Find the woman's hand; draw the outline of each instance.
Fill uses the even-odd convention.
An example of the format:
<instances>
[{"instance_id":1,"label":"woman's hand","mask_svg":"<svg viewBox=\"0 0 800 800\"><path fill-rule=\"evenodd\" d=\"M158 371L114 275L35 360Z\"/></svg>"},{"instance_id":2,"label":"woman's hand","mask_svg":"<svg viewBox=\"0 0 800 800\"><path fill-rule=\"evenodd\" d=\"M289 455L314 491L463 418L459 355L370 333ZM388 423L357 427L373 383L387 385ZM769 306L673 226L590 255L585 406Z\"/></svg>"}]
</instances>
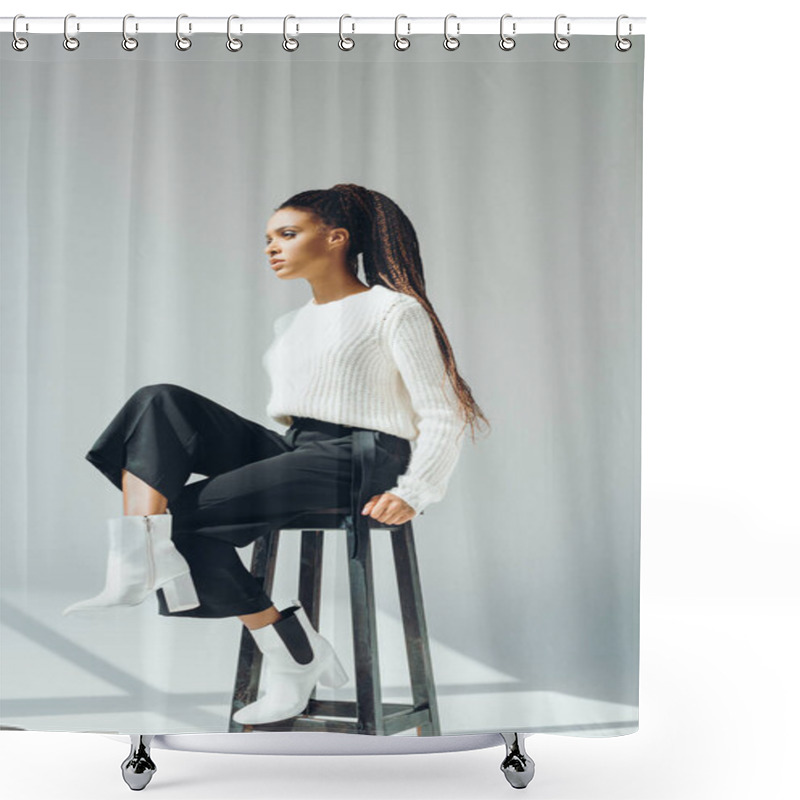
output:
<instances>
[{"instance_id":1,"label":"woman's hand","mask_svg":"<svg viewBox=\"0 0 800 800\"><path fill-rule=\"evenodd\" d=\"M415 516L416 511L402 499L391 493L387 492L374 496L366 503L361 514L367 514L382 523L392 525L398 525L403 524Z\"/></svg>"}]
</instances>

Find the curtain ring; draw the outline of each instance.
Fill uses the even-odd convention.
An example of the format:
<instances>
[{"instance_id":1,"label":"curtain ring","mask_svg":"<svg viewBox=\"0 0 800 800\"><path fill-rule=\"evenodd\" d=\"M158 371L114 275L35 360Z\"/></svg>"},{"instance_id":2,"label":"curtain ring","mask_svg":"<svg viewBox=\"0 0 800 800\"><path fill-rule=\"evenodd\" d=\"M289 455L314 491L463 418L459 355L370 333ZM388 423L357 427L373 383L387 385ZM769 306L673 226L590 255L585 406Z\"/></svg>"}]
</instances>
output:
<instances>
[{"instance_id":1,"label":"curtain ring","mask_svg":"<svg viewBox=\"0 0 800 800\"><path fill-rule=\"evenodd\" d=\"M618 51L622 52L626 52L631 49L632 43L630 39L622 38L620 34L620 21L623 19L629 19L628 15L621 15L617 17L616 26L616 39L615 46ZM630 23L628 23L628 34L630 35L632 31L632 27Z\"/></svg>"},{"instance_id":2,"label":"curtain ring","mask_svg":"<svg viewBox=\"0 0 800 800\"><path fill-rule=\"evenodd\" d=\"M456 36L449 36L447 29L447 24L449 19L458 16L451 13L446 16L444 20L444 35L443 46L449 51L457 49L460 45L460 40L457 38L460 31L460 23L457 21L456 32Z\"/></svg>"},{"instance_id":3,"label":"curtain ring","mask_svg":"<svg viewBox=\"0 0 800 800\"><path fill-rule=\"evenodd\" d=\"M287 22L290 18L295 19L297 18L292 15L288 15L284 17L283 30L284 41L281 43L285 51L295 51L299 46L299 40L288 36L287 31ZM299 25L296 24L297 31L299 32Z\"/></svg>"},{"instance_id":4,"label":"curtain ring","mask_svg":"<svg viewBox=\"0 0 800 800\"><path fill-rule=\"evenodd\" d=\"M183 13L178 15L176 19L176 39L175 44L176 48L182 51L188 50L192 44L191 40L180 33L180 22L181 18L188 18L187 14ZM188 28L191 32L191 23Z\"/></svg>"},{"instance_id":5,"label":"curtain ring","mask_svg":"<svg viewBox=\"0 0 800 800\"><path fill-rule=\"evenodd\" d=\"M12 41L12 47L18 51L24 51L28 46L29 42L25 39L19 36L16 29L17 19L21 18L25 18L23 14L18 14L13 18L12 29L13 38Z\"/></svg>"},{"instance_id":6,"label":"curtain ring","mask_svg":"<svg viewBox=\"0 0 800 800\"><path fill-rule=\"evenodd\" d=\"M352 50L355 45L354 39L348 37L344 37L342 29L343 20L347 17L352 19L351 15L347 14L340 15L339 24L339 40L338 45L341 50L346 51ZM352 23L352 32L355 32L355 24Z\"/></svg>"},{"instance_id":7,"label":"curtain ring","mask_svg":"<svg viewBox=\"0 0 800 800\"><path fill-rule=\"evenodd\" d=\"M553 45L556 50L560 51L564 51L569 48L570 42L567 38L560 36L558 32L558 23L559 19L568 17L564 14L560 14L555 17L554 28L555 39ZM570 24L568 21L567 26L567 35L570 35Z\"/></svg>"},{"instance_id":8,"label":"curtain ring","mask_svg":"<svg viewBox=\"0 0 800 800\"><path fill-rule=\"evenodd\" d=\"M398 24L401 17L407 19L407 15L401 14L395 17L395 35L394 48L400 51L406 50L410 47L411 43L409 38L399 37ZM410 35L410 23L407 23L408 31L408 35Z\"/></svg>"},{"instance_id":9,"label":"curtain ring","mask_svg":"<svg viewBox=\"0 0 800 800\"><path fill-rule=\"evenodd\" d=\"M500 20L500 40L499 45L502 50L507 51L513 49L516 43L514 38L504 33L503 28L504 22L506 18L512 17L512 14L503 14ZM515 25L512 21L512 34L516 33Z\"/></svg>"},{"instance_id":10,"label":"curtain ring","mask_svg":"<svg viewBox=\"0 0 800 800\"><path fill-rule=\"evenodd\" d=\"M226 47L231 52L238 52L243 46L242 40L232 36L231 31L231 22L234 18L238 19L239 15L229 15L227 23L227 38Z\"/></svg>"},{"instance_id":11,"label":"curtain ring","mask_svg":"<svg viewBox=\"0 0 800 800\"><path fill-rule=\"evenodd\" d=\"M139 41L134 37L128 36L126 30L126 23L128 19L135 16L131 14L127 14L123 17L122 26L122 35L123 37L121 47L127 51L133 51L138 47Z\"/></svg>"},{"instance_id":12,"label":"curtain ring","mask_svg":"<svg viewBox=\"0 0 800 800\"><path fill-rule=\"evenodd\" d=\"M77 15L70 13L65 16L64 21L64 36L63 47L69 51L73 51L77 49L80 43L77 38L69 36L67 31L68 19Z\"/></svg>"}]
</instances>

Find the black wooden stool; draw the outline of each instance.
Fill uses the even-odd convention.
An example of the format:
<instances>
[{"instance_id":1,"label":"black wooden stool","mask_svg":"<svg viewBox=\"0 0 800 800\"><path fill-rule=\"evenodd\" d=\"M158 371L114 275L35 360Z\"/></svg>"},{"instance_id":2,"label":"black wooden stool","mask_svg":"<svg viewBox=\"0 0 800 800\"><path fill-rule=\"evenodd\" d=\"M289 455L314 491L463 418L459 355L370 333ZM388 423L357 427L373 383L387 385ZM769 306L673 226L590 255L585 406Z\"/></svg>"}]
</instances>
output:
<instances>
[{"instance_id":1,"label":"black wooden stool","mask_svg":"<svg viewBox=\"0 0 800 800\"><path fill-rule=\"evenodd\" d=\"M324 530L347 529L347 534L356 691L356 701L316 700L314 689L305 712L291 719L260 725L244 726L232 720L234 712L257 700L263 655L245 625L242 630L237 671L229 724L229 732L238 732L244 729L318 731L389 735L415 727L419 735L440 735L434 682L411 521L398 526L389 526L359 512L368 499L362 490L367 473L358 472L357 490L350 508L325 509L293 518L279 529L271 529L255 540L250 573L263 579L264 591L271 597L280 530L302 530L298 597L314 629L319 630ZM403 623L413 702L409 704L382 702L377 643L376 615L371 555L371 537L373 529L386 529L390 531ZM372 440L354 437L354 455L357 459ZM320 716L343 717L339 720L319 719Z\"/></svg>"}]
</instances>

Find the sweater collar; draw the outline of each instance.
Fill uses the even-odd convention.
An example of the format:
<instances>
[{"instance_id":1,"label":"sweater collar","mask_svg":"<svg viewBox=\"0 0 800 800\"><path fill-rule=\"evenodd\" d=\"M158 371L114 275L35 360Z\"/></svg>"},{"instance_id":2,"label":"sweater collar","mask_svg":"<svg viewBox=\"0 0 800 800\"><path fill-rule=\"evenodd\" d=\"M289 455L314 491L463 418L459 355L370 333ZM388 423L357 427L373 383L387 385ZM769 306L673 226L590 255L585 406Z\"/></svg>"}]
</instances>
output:
<instances>
[{"instance_id":1,"label":"sweater collar","mask_svg":"<svg viewBox=\"0 0 800 800\"><path fill-rule=\"evenodd\" d=\"M315 308L321 308L342 303L358 296L370 294L377 285L375 284L365 291L355 292L333 301L319 304L315 302L313 297L306 303L307 307Z\"/></svg>"}]
</instances>

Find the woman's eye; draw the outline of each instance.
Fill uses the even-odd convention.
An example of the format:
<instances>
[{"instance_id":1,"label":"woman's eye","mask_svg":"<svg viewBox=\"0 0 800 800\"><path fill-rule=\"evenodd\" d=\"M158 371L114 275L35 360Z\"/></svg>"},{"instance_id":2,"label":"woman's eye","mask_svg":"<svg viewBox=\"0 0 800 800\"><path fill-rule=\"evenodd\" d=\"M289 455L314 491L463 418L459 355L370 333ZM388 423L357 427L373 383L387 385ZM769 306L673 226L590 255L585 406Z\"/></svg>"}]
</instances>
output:
<instances>
[{"instance_id":1,"label":"woman's eye","mask_svg":"<svg viewBox=\"0 0 800 800\"><path fill-rule=\"evenodd\" d=\"M284 236L288 234L290 234L293 238L295 234L295 232L291 231L284 231L283 234ZM266 242L267 246L271 241L271 238L267 238Z\"/></svg>"}]
</instances>

